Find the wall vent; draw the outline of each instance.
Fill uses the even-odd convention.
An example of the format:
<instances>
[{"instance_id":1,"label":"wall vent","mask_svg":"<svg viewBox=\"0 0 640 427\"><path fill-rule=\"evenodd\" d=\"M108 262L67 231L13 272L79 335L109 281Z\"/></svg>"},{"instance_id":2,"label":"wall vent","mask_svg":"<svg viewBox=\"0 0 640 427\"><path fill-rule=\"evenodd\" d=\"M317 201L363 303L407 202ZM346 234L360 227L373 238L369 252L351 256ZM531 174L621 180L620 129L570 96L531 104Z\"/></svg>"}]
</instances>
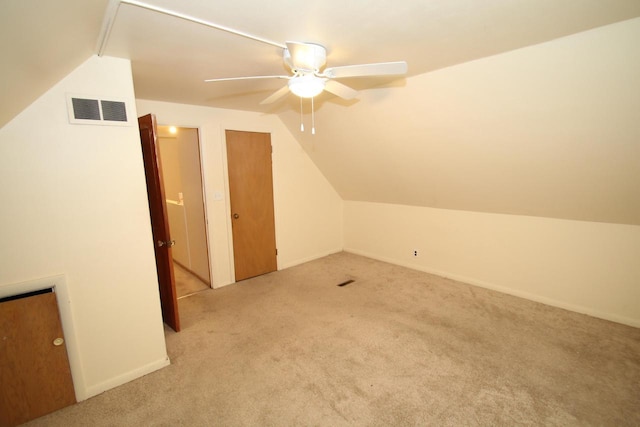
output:
<instances>
[{"instance_id":1,"label":"wall vent","mask_svg":"<svg viewBox=\"0 0 640 427\"><path fill-rule=\"evenodd\" d=\"M132 115L129 110L129 102L117 99L103 99L92 97L67 94L67 100L69 119L71 124L115 125L122 126L127 126L132 124L130 120Z\"/></svg>"}]
</instances>

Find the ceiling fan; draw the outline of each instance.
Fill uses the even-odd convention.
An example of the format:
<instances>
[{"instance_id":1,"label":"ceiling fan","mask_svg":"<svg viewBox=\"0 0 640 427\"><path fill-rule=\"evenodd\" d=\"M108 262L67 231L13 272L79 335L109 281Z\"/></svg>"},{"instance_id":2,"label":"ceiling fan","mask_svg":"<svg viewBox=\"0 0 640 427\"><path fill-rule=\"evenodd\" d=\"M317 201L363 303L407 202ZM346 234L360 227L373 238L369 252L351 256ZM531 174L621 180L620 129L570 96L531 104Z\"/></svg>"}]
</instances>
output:
<instances>
[{"instance_id":1,"label":"ceiling fan","mask_svg":"<svg viewBox=\"0 0 640 427\"><path fill-rule=\"evenodd\" d=\"M278 47L283 49L283 60L291 71L291 75L233 77L209 79L204 82L215 82L235 80L279 78L288 80L287 84L261 102L261 104L273 103L291 92L301 98L311 98L313 122L313 105L314 97L325 91L347 100L355 98L357 91L335 80L340 78L388 75L404 75L407 71L407 63L403 61L341 66L326 68L326 50L324 46L315 43L293 42L280 43L261 37L166 8L138 0L109 0L98 42L97 49L98 57L103 55L121 3L184 20ZM316 128L312 127L313 134Z\"/></svg>"},{"instance_id":2,"label":"ceiling fan","mask_svg":"<svg viewBox=\"0 0 640 427\"><path fill-rule=\"evenodd\" d=\"M291 75L255 76L220 78L208 79L204 82L214 82L238 80L279 78L277 79L288 79L287 84L264 100L259 104L267 104L275 102L290 92L302 98L314 98L325 90L341 98L349 100L355 98L357 91L335 80L340 78L391 75L401 75L407 73L407 63L403 61L353 65L324 68L326 64L326 47L314 43L292 42L286 42L283 51L283 60L291 71Z\"/></svg>"}]
</instances>

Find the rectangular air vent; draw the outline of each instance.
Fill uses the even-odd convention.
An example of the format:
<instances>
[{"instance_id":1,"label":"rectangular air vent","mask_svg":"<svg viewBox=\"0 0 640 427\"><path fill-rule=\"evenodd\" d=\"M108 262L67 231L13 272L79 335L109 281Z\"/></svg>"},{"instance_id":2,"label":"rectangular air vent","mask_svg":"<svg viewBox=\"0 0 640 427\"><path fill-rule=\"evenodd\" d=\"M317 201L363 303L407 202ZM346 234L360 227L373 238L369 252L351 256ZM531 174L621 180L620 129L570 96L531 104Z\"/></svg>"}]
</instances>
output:
<instances>
[{"instance_id":1,"label":"rectangular air vent","mask_svg":"<svg viewBox=\"0 0 640 427\"><path fill-rule=\"evenodd\" d=\"M114 99L103 99L85 96L79 96L67 94L67 100L69 119L70 123L75 124L114 125L132 125L129 121L131 115L128 110L130 102Z\"/></svg>"},{"instance_id":2,"label":"rectangular air vent","mask_svg":"<svg viewBox=\"0 0 640 427\"><path fill-rule=\"evenodd\" d=\"M100 110L98 100L92 99L72 98L72 102L73 112L74 118L80 120L100 120Z\"/></svg>"},{"instance_id":3,"label":"rectangular air vent","mask_svg":"<svg viewBox=\"0 0 640 427\"><path fill-rule=\"evenodd\" d=\"M109 121L127 122L126 106L124 102L102 100L101 104L103 115L103 119Z\"/></svg>"}]
</instances>

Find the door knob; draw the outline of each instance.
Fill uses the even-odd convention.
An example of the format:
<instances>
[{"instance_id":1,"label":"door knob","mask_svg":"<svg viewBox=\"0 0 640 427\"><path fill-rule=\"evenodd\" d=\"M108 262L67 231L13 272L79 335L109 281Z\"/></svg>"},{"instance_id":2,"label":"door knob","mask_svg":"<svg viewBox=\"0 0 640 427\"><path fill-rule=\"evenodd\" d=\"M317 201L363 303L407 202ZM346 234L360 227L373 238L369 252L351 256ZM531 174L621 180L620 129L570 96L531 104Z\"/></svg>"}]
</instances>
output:
<instances>
[{"instance_id":1,"label":"door knob","mask_svg":"<svg viewBox=\"0 0 640 427\"><path fill-rule=\"evenodd\" d=\"M238 213L234 213L233 216L234 219L238 219L239 218L239 214Z\"/></svg>"},{"instance_id":2,"label":"door knob","mask_svg":"<svg viewBox=\"0 0 640 427\"><path fill-rule=\"evenodd\" d=\"M64 339L62 338L57 338L53 340L53 345L56 346L60 346L64 343Z\"/></svg>"}]
</instances>

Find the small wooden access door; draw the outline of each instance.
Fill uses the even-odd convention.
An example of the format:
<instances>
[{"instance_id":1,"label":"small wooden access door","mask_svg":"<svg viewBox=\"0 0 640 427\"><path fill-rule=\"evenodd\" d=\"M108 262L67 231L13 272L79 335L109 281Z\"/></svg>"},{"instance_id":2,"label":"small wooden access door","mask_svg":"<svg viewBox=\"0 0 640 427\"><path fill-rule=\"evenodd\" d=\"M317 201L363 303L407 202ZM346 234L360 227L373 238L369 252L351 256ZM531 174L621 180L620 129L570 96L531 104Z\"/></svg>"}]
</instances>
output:
<instances>
[{"instance_id":1,"label":"small wooden access door","mask_svg":"<svg viewBox=\"0 0 640 427\"><path fill-rule=\"evenodd\" d=\"M170 236L159 148L157 141L156 123L155 116L151 114L138 118L148 196L159 286L162 313L164 322L176 332L180 331L179 315L172 258L172 243Z\"/></svg>"},{"instance_id":2,"label":"small wooden access door","mask_svg":"<svg viewBox=\"0 0 640 427\"><path fill-rule=\"evenodd\" d=\"M272 152L270 134L227 130L226 135L227 154L234 253L235 279L238 281L277 270L273 193L272 162L271 156Z\"/></svg>"},{"instance_id":3,"label":"small wooden access door","mask_svg":"<svg viewBox=\"0 0 640 427\"><path fill-rule=\"evenodd\" d=\"M55 294L49 288L48 292L0 302L0 426L5 427L17 425L70 405L76 402L70 368Z\"/></svg>"}]
</instances>

